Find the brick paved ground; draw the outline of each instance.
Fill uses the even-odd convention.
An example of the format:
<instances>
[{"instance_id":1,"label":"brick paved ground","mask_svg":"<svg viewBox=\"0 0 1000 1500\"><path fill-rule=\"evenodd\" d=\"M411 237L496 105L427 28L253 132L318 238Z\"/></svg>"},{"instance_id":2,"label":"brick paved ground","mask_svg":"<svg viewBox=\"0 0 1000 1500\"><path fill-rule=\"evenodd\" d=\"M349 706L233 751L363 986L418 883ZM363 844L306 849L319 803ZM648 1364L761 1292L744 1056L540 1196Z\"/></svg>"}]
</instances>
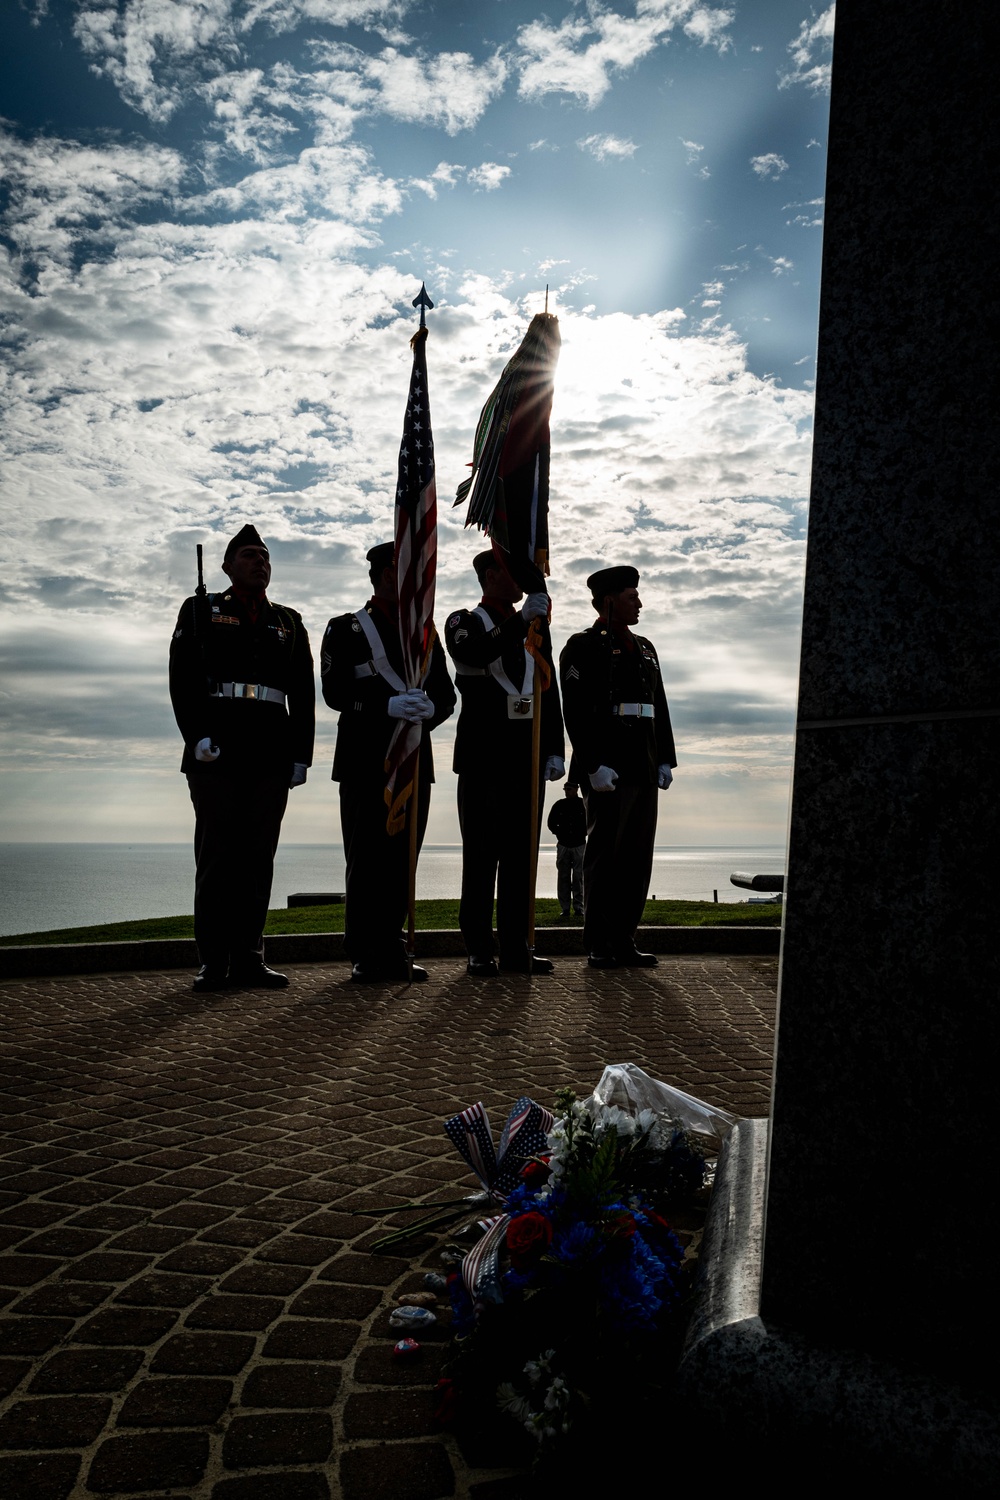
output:
<instances>
[{"instance_id":1,"label":"brick paved ground","mask_svg":"<svg viewBox=\"0 0 1000 1500\"><path fill-rule=\"evenodd\" d=\"M289 991L193 997L188 974L166 973L21 981L0 986L4 1094L11 1114L0 1170L0 1490L3 1500L74 1500L107 1495L224 1500L429 1500L450 1494L494 1500L524 1493L516 1474L468 1469L451 1438L433 1430L430 1391L444 1353L444 1328L414 1366L394 1363L387 1312L401 1291L420 1284L416 1261L368 1254L375 1231L358 1209L473 1187L440 1129L444 1116L481 1097L498 1125L522 1090L547 1103L563 1083L589 1092L606 1061L629 1061L741 1115L767 1112L776 975L774 959L666 958L655 972L591 973L577 960L562 960L553 979L470 982L458 961L438 961L432 982L409 991L354 988L343 966L301 966Z\"/></svg>"}]
</instances>

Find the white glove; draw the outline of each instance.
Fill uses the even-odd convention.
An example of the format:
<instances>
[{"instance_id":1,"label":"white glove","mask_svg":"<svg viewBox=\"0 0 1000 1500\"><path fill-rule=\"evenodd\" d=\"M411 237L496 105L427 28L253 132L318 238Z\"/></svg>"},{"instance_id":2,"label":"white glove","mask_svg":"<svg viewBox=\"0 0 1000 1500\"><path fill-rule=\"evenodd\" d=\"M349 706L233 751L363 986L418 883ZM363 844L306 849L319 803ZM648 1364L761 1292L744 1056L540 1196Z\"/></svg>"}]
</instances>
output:
<instances>
[{"instance_id":1,"label":"white glove","mask_svg":"<svg viewBox=\"0 0 1000 1500\"><path fill-rule=\"evenodd\" d=\"M658 767L658 787L661 789L668 789L672 783L673 775L671 767L667 764L663 764Z\"/></svg>"},{"instance_id":2,"label":"white glove","mask_svg":"<svg viewBox=\"0 0 1000 1500\"><path fill-rule=\"evenodd\" d=\"M521 613L524 620L529 621L538 618L547 618L549 602L549 596L544 592L533 592L528 594L521 607Z\"/></svg>"},{"instance_id":3,"label":"white glove","mask_svg":"<svg viewBox=\"0 0 1000 1500\"><path fill-rule=\"evenodd\" d=\"M290 789L303 785L306 781L307 777L307 765L300 763L294 763L291 778L289 784Z\"/></svg>"},{"instance_id":4,"label":"white glove","mask_svg":"<svg viewBox=\"0 0 1000 1500\"><path fill-rule=\"evenodd\" d=\"M390 717L405 720L412 723L417 723L432 717L434 712L434 704L422 689L414 689L388 698L387 711Z\"/></svg>"},{"instance_id":5,"label":"white glove","mask_svg":"<svg viewBox=\"0 0 1000 1500\"><path fill-rule=\"evenodd\" d=\"M602 765L593 773L588 773L592 789L598 792L610 792L615 790L618 777L618 773L611 768Z\"/></svg>"},{"instance_id":6,"label":"white glove","mask_svg":"<svg viewBox=\"0 0 1000 1500\"><path fill-rule=\"evenodd\" d=\"M197 742L194 748L194 757L196 761L206 763L214 762L220 755L220 749L213 744L210 737L206 737Z\"/></svg>"},{"instance_id":7,"label":"white glove","mask_svg":"<svg viewBox=\"0 0 1000 1500\"><path fill-rule=\"evenodd\" d=\"M564 758L557 755L552 755L547 758L544 775L546 780L551 781L561 780L565 775L566 771Z\"/></svg>"}]
</instances>

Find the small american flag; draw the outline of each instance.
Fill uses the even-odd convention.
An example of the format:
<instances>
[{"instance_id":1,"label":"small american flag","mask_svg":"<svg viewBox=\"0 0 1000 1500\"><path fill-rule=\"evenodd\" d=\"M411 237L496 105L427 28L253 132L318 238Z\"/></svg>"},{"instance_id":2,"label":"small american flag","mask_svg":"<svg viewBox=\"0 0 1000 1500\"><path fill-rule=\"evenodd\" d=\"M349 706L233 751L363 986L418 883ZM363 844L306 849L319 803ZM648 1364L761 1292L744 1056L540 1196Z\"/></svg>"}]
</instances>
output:
<instances>
[{"instance_id":1,"label":"small american flag","mask_svg":"<svg viewBox=\"0 0 1000 1500\"><path fill-rule=\"evenodd\" d=\"M444 1128L446 1134L475 1173L486 1190L491 1189L496 1173L497 1165L488 1114L480 1101L445 1121Z\"/></svg>"},{"instance_id":2,"label":"small american flag","mask_svg":"<svg viewBox=\"0 0 1000 1500\"><path fill-rule=\"evenodd\" d=\"M426 327L421 327L412 338L413 364L402 439L399 453L395 511L395 551L400 635L405 681L410 689L424 686L435 636L432 618L435 592L437 539L437 516L435 470L426 369ZM405 825L405 809L413 788L423 726L399 720L396 725L386 755L387 833L400 833Z\"/></svg>"}]
</instances>

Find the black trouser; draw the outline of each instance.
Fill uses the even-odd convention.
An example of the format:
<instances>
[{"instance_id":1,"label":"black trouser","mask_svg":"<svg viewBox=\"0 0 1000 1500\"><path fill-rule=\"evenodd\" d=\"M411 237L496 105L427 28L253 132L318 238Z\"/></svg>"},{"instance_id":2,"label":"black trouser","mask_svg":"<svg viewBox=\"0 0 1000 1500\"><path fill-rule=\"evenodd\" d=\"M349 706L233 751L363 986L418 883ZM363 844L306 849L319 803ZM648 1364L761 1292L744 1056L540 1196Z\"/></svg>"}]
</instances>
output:
<instances>
[{"instance_id":1,"label":"black trouser","mask_svg":"<svg viewBox=\"0 0 1000 1500\"><path fill-rule=\"evenodd\" d=\"M201 963L225 970L249 969L263 960L263 933L271 892L274 858L288 795L288 774L217 774L212 767L187 777L196 817L194 843L196 866L194 913L195 936Z\"/></svg>"},{"instance_id":2,"label":"black trouser","mask_svg":"<svg viewBox=\"0 0 1000 1500\"><path fill-rule=\"evenodd\" d=\"M496 925L501 965L526 969L528 957L530 778L530 760L520 765L507 765L491 774L460 773L458 780L458 807L463 846L462 886L459 922L468 953L481 959L493 956L493 904L496 891ZM537 851L544 801L544 783L540 772L535 846Z\"/></svg>"},{"instance_id":3,"label":"black trouser","mask_svg":"<svg viewBox=\"0 0 1000 1500\"><path fill-rule=\"evenodd\" d=\"M401 930L406 925L408 909L409 826L391 837L386 831L387 808L384 799L384 781L352 778L340 783L340 810L346 861L345 950L352 961L376 972L399 972L406 967L405 945ZM431 783L420 784L417 825L419 851L428 819Z\"/></svg>"},{"instance_id":4,"label":"black trouser","mask_svg":"<svg viewBox=\"0 0 1000 1500\"><path fill-rule=\"evenodd\" d=\"M624 953L634 946L634 937L643 912L650 882L656 826L658 789L656 784L626 785L619 784L613 791L600 793L590 789L584 793L588 816L588 833L584 866L585 913L584 938L588 952L605 955Z\"/></svg>"}]
</instances>

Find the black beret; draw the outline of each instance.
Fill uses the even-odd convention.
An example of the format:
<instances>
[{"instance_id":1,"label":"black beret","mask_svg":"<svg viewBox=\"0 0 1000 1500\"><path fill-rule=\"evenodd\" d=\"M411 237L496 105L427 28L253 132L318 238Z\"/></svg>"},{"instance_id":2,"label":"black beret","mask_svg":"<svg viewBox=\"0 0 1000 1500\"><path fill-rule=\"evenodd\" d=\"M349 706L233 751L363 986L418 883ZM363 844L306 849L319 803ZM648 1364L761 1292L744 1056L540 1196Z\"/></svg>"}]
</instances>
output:
<instances>
[{"instance_id":1,"label":"black beret","mask_svg":"<svg viewBox=\"0 0 1000 1500\"><path fill-rule=\"evenodd\" d=\"M385 542L372 547L367 553L366 557L372 573L380 573L386 568L392 566L394 557L395 547L394 542Z\"/></svg>"},{"instance_id":2,"label":"black beret","mask_svg":"<svg viewBox=\"0 0 1000 1500\"><path fill-rule=\"evenodd\" d=\"M587 579L587 585L593 597L599 599L608 594L617 594L628 588L638 587L639 571L628 565L620 565L597 571Z\"/></svg>"},{"instance_id":3,"label":"black beret","mask_svg":"<svg viewBox=\"0 0 1000 1500\"><path fill-rule=\"evenodd\" d=\"M267 547L254 525L248 523L243 526L227 544L223 561L224 565L235 551L244 546L256 546Z\"/></svg>"}]
</instances>

